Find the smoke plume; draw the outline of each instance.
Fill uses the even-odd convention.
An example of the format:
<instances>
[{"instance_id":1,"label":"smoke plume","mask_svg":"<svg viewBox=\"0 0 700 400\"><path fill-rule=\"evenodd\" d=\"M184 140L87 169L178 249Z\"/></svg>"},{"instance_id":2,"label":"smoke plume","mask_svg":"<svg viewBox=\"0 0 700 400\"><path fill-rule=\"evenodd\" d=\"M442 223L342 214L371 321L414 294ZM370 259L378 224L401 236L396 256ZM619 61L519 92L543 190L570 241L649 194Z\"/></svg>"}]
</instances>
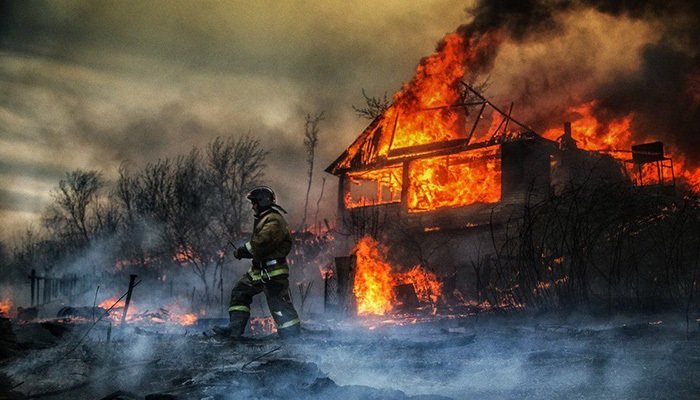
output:
<instances>
[{"instance_id":1,"label":"smoke plume","mask_svg":"<svg viewBox=\"0 0 700 400\"><path fill-rule=\"evenodd\" d=\"M693 2L652 0L639 2L578 0L574 1L488 1L482 0L466 10L472 21L456 29L467 46L487 36L500 38L469 66L469 72L490 76L496 96L509 96L515 103L516 114L524 116L536 130L549 129L573 117L568 110L584 103L592 103L594 116L603 123L630 116L634 142L640 143L651 138L664 141L696 166L700 160L700 137L695 133L700 119L699 85L700 69L700 45L696 38L700 36L700 6Z\"/></svg>"}]
</instances>

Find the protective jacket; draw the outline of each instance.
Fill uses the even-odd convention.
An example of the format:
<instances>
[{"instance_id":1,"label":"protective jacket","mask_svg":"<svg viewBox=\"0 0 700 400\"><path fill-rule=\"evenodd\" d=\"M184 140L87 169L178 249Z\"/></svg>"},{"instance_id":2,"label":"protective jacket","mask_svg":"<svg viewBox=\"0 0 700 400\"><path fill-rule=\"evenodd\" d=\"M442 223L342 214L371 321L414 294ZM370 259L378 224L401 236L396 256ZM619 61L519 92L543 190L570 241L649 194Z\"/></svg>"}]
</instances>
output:
<instances>
[{"instance_id":1,"label":"protective jacket","mask_svg":"<svg viewBox=\"0 0 700 400\"><path fill-rule=\"evenodd\" d=\"M287 223L284 218L278 211L273 208L269 208L255 217L253 232L250 241L244 245L253 257L254 262L265 262L271 260L285 258L289 253L292 247L292 240Z\"/></svg>"}]
</instances>

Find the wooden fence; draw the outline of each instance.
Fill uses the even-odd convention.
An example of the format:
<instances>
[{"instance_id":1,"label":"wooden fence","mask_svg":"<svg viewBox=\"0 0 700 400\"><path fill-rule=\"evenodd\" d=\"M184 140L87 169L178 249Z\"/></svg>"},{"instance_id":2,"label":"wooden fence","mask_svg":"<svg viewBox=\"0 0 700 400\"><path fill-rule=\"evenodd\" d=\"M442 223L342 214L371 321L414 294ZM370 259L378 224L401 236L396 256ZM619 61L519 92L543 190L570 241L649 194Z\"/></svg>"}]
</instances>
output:
<instances>
[{"instance_id":1,"label":"wooden fence","mask_svg":"<svg viewBox=\"0 0 700 400\"><path fill-rule=\"evenodd\" d=\"M83 293L91 288L92 282L77 274L64 274L60 277L38 276L33 269L28 277L30 281L31 306L46 304L61 298L71 298Z\"/></svg>"}]
</instances>

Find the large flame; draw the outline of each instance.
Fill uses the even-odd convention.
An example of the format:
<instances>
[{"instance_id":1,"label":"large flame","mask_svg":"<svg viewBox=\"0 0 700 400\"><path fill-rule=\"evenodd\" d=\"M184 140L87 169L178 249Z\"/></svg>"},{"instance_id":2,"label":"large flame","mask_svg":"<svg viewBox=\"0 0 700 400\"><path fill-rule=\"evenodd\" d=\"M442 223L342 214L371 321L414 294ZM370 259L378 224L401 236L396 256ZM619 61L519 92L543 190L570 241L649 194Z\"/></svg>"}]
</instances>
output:
<instances>
[{"instance_id":1,"label":"large flame","mask_svg":"<svg viewBox=\"0 0 700 400\"><path fill-rule=\"evenodd\" d=\"M501 179L500 154L498 146L492 146L485 149L438 157L414 160L409 165L409 178L408 205L409 211L430 211L438 208L462 206L478 202L489 203L499 202L501 195Z\"/></svg>"},{"instance_id":2,"label":"large flame","mask_svg":"<svg viewBox=\"0 0 700 400\"><path fill-rule=\"evenodd\" d=\"M357 304L357 314L362 315L384 315L391 312L396 302L394 295L394 287L400 284L412 284L419 302L434 305L441 294L441 285L435 274L425 270L419 266L415 266L406 272L394 272L392 266L387 260L387 249L370 236L365 236L357 244L354 250L356 257L356 266L353 290Z\"/></svg>"},{"instance_id":3,"label":"large flame","mask_svg":"<svg viewBox=\"0 0 700 400\"><path fill-rule=\"evenodd\" d=\"M631 125L634 115L630 114L621 118L612 120L606 123L599 121L594 115L593 111L596 106L596 101L591 101L569 109L570 113L579 116L572 123L572 136L579 148L586 150L630 150L632 145L655 140L654 136L648 135L644 137L638 135L633 135ZM688 162L678 150L668 145L674 164L674 176L684 179L694 191L700 191L700 167L692 168L687 167ZM659 171L652 165L643 165L641 183L659 182ZM543 136L553 140L561 136L561 128L552 128L544 132ZM616 158L631 160L631 153L612 153ZM633 176L637 171L630 169L632 165L628 163L628 172ZM670 177L665 175L662 181L666 182Z\"/></svg>"},{"instance_id":4,"label":"large flame","mask_svg":"<svg viewBox=\"0 0 700 400\"><path fill-rule=\"evenodd\" d=\"M392 106L386 110L380 129L387 134L379 145L378 154L386 157L390 149L396 149L465 137L464 114L461 110L449 108L462 100L459 83L465 74L466 68L484 49L492 48L498 36L494 33L471 38L467 44L458 33L451 33L444 37L438 51L423 59L417 67L413 79L394 95Z\"/></svg>"},{"instance_id":5,"label":"large flame","mask_svg":"<svg viewBox=\"0 0 700 400\"><path fill-rule=\"evenodd\" d=\"M458 138L463 131L458 113L445 109L426 112L425 109L449 106L459 101L459 93L457 84L464 74L464 69L463 65L465 60L464 43L458 35L453 33L448 35L444 39L444 47L438 52L426 58L417 68L415 76L411 82L405 85L403 89L394 96L394 106L387 110L385 117L386 124L384 129L393 132L393 142L389 145L393 148L399 148L429 143L444 140Z\"/></svg>"},{"instance_id":6,"label":"large flame","mask_svg":"<svg viewBox=\"0 0 700 400\"><path fill-rule=\"evenodd\" d=\"M356 266L353 290L357 304L357 314L370 314L383 315L392 310L393 292L393 281L391 273L392 267L386 260L386 249L378 244L373 238L366 236L359 241L354 249L356 258Z\"/></svg>"}]
</instances>

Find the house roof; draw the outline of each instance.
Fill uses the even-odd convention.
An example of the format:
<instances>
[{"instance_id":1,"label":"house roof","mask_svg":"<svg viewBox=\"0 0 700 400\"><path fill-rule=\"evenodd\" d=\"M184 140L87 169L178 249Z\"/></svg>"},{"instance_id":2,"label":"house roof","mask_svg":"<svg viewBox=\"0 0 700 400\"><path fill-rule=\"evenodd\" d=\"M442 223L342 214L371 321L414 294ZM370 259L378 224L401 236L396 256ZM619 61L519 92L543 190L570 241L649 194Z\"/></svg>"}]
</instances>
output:
<instances>
[{"instance_id":1,"label":"house roof","mask_svg":"<svg viewBox=\"0 0 700 400\"><path fill-rule=\"evenodd\" d=\"M394 135L397 131L396 127L400 122L399 112L390 108L381 115L375 118L346 150L332 163L326 168L326 172L339 176L349 171L359 171L397 164L408 159L420 158L454 153L493 145L508 140L519 139L551 141L543 138L534 132L530 128L511 117L511 111L505 113L475 90L467 86L474 95L477 101L455 104L416 112L443 110L463 110L464 122L468 121L471 126L471 132L467 127L460 137L405 147L393 148L394 140ZM483 132L478 141L472 140L475 132L484 115L483 111L488 108L491 115L501 118L501 122L494 130L492 126L478 129ZM509 130L508 123L512 123ZM478 113L469 111L478 110Z\"/></svg>"}]
</instances>

